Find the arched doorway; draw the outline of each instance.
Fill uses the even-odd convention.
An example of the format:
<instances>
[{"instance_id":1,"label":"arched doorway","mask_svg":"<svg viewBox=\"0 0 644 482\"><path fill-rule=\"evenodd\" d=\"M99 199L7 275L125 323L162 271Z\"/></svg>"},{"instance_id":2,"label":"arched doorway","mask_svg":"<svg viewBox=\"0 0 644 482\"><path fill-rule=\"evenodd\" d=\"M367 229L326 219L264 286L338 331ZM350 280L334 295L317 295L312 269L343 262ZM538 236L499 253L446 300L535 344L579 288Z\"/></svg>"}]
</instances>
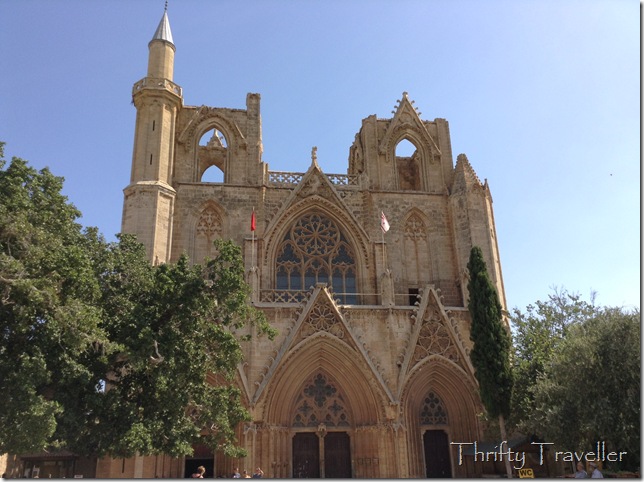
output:
<instances>
[{"instance_id":1,"label":"arched doorway","mask_svg":"<svg viewBox=\"0 0 644 482\"><path fill-rule=\"evenodd\" d=\"M214 475L214 451L207 446L199 444L195 444L193 447L193 455L185 458L184 471L184 478L190 478L193 473L197 472L198 466L203 466L206 470L203 478L212 478Z\"/></svg>"},{"instance_id":2,"label":"arched doorway","mask_svg":"<svg viewBox=\"0 0 644 482\"><path fill-rule=\"evenodd\" d=\"M431 389L426 395L424 399L420 414L420 420L421 426L430 427L423 433L423 444L425 459L425 470L427 478L444 478L452 476L448 436L446 431L441 427L447 427L449 422L447 412L443 402L439 396Z\"/></svg>"},{"instance_id":3,"label":"arched doorway","mask_svg":"<svg viewBox=\"0 0 644 482\"><path fill-rule=\"evenodd\" d=\"M321 370L305 383L298 397L292 424L294 430L304 430L295 434L292 446L294 478L350 478L352 473L351 468L351 459L350 438L348 432L343 430L350 427L350 417L345 396L332 378Z\"/></svg>"},{"instance_id":4,"label":"arched doorway","mask_svg":"<svg viewBox=\"0 0 644 482\"><path fill-rule=\"evenodd\" d=\"M383 472L381 464L374 462L383 457L382 448L392 449L391 440L381 440L385 433L379 393L374 391L355 350L344 341L346 333L341 319L326 318L327 324L318 319L325 311L329 296L319 290L300 317L301 323L296 324L293 334L294 347L277 370L269 386L262 418L267 429L266 452L272 457L263 461L264 465L275 463L274 476L280 478L298 477L298 469L303 463L302 454L309 453L308 460L319 468L320 477L378 477ZM344 460L336 472L328 464L340 458ZM298 434L313 434L318 438L317 443L311 436ZM300 448L303 443L310 445L308 449ZM364 462L368 458L373 464Z\"/></svg>"},{"instance_id":5,"label":"arched doorway","mask_svg":"<svg viewBox=\"0 0 644 482\"><path fill-rule=\"evenodd\" d=\"M428 478L452 478L449 445L447 433L443 430L430 430L425 431L423 436L424 452L425 456L426 474Z\"/></svg>"}]
</instances>

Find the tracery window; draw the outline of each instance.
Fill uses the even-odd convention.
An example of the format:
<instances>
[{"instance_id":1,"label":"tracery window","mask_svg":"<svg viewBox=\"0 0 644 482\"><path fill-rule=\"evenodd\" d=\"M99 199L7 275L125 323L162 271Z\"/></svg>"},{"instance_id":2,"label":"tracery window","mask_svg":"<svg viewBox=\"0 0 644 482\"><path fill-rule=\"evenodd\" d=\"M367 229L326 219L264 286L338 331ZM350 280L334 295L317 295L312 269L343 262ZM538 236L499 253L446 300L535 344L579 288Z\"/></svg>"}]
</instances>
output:
<instances>
[{"instance_id":1,"label":"tracery window","mask_svg":"<svg viewBox=\"0 0 644 482\"><path fill-rule=\"evenodd\" d=\"M214 239L221 237L223 223L221 218L216 209L211 205L207 205L200 213L196 223L195 232L195 241L192 257L195 263L201 263L205 257L209 257L213 255L213 243Z\"/></svg>"},{"instance_id":2,"label":"tracery window","mask_svg":"<svg viewBox=\"0 0 644 482\"><path fill-rule=\"evenodd\" d=\"M332 220L320 213L310 213L301 217L286 234L279 248L276 263L276 290L306 290L318 283L327 283L332 287L335 294L343 304L356 304L356 271L355 258L352 249L344 235Z\"/></svg>"},{"instance_id":3,"label":"tracery window","mask_svg":"<svg viewBox=\"0 0 644 482\"><path fill-rule=\"evenodd\" d=\"M335 385L326 375L319 373L308 381L298 398L294 417L292 423L292 427L316 427L323 422L328 427L345 427L350 425L345 403L344 398Z\"/></svg>"},{"instance_id":4,"label":"tracery window","mask_svg":"<svg viewBox=\"0 0 644 482\"><path fill-rule=\"evenodd\" d=\"M420 421L421 425L447 425L448 423L447 413L445 409L442 400L432 391L429 392L425 398L420 413Z\"/></svg>"},{"instance_id":5,"label":"tracery window","mask_svg":"<svg viewBox=\"0 0 644 482\"><path fill-rule=\"evenodd\" d=\"M403 230L404 234L403 247L404 252L403 261L405 268L405 272L409 287L415 289L430 281L431 277L431 273L429 259L429 243L426 224L417 213L412 213L404 224ZM413 304L416 300L415 299L409 304Z\"/></svg>"}]
</instances>

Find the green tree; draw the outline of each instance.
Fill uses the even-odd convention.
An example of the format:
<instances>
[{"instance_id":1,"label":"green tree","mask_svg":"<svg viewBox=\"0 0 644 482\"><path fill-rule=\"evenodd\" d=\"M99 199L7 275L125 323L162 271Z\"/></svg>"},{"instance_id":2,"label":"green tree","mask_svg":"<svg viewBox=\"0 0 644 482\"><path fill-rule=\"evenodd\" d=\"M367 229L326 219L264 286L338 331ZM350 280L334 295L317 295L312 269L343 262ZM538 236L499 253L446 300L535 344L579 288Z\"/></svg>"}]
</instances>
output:
<instances>
[{"instance_id":1,"label":"green tree","mask_svg":"<svg viewBox=\"0 0 644 482\"><path fill-rule=\"evenodd\" d=\"M96 379L84 360L99 344L109 351L110 344L101 328L100 293L88 249L88 239L76 221L81 213L61 194L62 178L56 177L46 168L38 172L16 157L6 169L2 147L0 143L0 391L3 395L3 402L0 406L0 453L10 451L14 453L40 450L46 446L59 443L56 434L58 420L66 414L65 399L76 390L94 390Z\"/></svg>"},{"instance_id":2,"label":"green tree","mask_svg":"<svg viewBox=\"0 0 644 482\"><path fill-rule=\"evenodd\" d=\"M534 388L539 377L543 374L555 348L564 340L571 326L578 324L595 315L597 309L593 303L594 294L590 303L582 300L579 294L569 292L562 288L553 288L553 293L549 295L547 301L538 301L533 305L528 305L525 313L515 308L511 316L514 354L513 361L514 383L512 398L512 424L522 431L533 431L529 424L531 415L534 411Z\"/></svg>"},{"instance_id":3,"label":"green tree","mask_svg":"<svg viewBox=\"0 0 644 482\"><path fill-rule=\"evenodd\" d=\"M621 468L638 469L640 462L640 445L641 333L639 312L607 307L596 310L592 317L569 326L566 335L555 347L549 360L545 365L543 374L539 376L534 387L534 408L528 420L532 430L567 451L582 450L594 450L598 441L606 442L607 450L626 451L627 455Z\"/></svg>"},{"instance_id":4,"label":"green tree","mask_svg":"<svg viewBox=\"0 0 644 482\"><path fill-rule=\"evenodd\" d=\"M249 286L244 282L241 249L230 241L215 241L217 256L203 265L191 265L187 257L183 255L176 264L151 265L146 261L143 247L130 236L121 236L119 244L110 245L110 254L98 270L103 298L105 328L109 339L119 347L98 371L108 375L106 390L90 400L84 410L91 411L94 424L79 427L70 425L68 441L75 432L74 452L81 453L89 449L92 454L126 457L134 455L164 453L178 456L192 453L192 443L203 443L233 456L244 455L235 444L234 428L249 416L241 403L240 392L231 382L243 354L235 331L252 321L260 333L274 334L261 313L248 304Z\"/></svg>"},{"instance_id":5,"label":"green tree","mask_svg":"<svg viewBox=\"0 0 644 482\"><path fill-rule=\"evenodd\" d=\"M120 236L118 242L106 243L96 229L83 229L76 221L81 213L61 194L63 180L45 169L38 172L16 157L7 168L0 152L0 386L5 403L0 406L0 452L16 453L37 451L50 447L64 447L82 455L110 455L118 457L163 453L182 455L191 453L193 442L204 443L233 455L241 455L234 436L234 427L249 416L241 402L240 392L231 381L242 355L240 341L254 332L274 337L275 333L261 313L248 304L249 286L244 282L241 250L231 242L217 241L215 258L202 265L192 265L184 255L176 264L149 265L143 247L130 236Z\"/></svg>"},{"instance_id":6,"label":"green tree","mask_svg":"<svg viewBox=\"0 0 644 482\"><path fill-rule=\"evenodd\" d=\"M476 377L479 383L481 399L490 417L498 418L502 439L506 441L505 419L509 416L513 381L510 360L511 341L508 331L504 325L502 309L497 292L489 277L481 249L477 246L473 246L468 264L469 276L468 288L469 294L468 308L472 319L470 337L474 344L470 354ZM508 477L512 477L512 471L508 460L505 461Z\"/></svg>"}]
</instances>

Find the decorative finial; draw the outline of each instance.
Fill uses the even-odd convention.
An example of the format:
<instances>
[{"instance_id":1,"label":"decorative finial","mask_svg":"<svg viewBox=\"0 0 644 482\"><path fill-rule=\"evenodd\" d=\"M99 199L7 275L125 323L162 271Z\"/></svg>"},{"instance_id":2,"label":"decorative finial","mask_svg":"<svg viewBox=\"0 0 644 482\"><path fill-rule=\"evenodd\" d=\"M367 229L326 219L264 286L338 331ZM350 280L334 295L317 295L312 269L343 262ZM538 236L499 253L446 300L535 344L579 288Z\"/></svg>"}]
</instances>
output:
<instances>
[{"instance_id":1,"label":"decorative finial","mask_svg":"<svg viewBox=\"0 0 644 482\"><path fill-rule=\"evenodd\" d=\"M312 161L313 164L317 165L317 146L313 146L311 151Z\"/></svg>"},{"instance_id":2,"label":"decorative finial","mask_svg":"<svg viewBox=\"0 0 644 482\"><path fill-rule=\"evenodd\" d=\"M164 9L167 13L168 5L168 0L165 1L165 7Z\"/></svg>"}]
</instances>

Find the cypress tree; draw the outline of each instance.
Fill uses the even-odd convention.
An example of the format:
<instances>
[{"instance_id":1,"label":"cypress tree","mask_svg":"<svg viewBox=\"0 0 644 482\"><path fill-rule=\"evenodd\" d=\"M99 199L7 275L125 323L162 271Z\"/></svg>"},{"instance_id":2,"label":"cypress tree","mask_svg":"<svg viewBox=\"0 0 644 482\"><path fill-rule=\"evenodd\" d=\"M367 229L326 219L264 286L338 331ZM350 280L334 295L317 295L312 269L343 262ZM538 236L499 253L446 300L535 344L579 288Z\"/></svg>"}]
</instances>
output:
<instances>
[{"instance_id":1,"label":"cypress tree","mask_svg":"<svg viewBox=\"0 0 644 482\"><path fill-rule=\"evenodd\" d=\"M502 322L502 309L497 292L489 277L481 249L477 246L473 246L468 264L469 276L468 288L469 294L468 308L472 319L470 338L474 344L470 354L471 359L479 385L481 399L490 417L498 417L503 441L507 439L504 420L510 413L510 405L513 382L510 360L511 340L508 331ZM511 477L511 468L506 460L507 477Z\"/></svg>"}]
</instances>

